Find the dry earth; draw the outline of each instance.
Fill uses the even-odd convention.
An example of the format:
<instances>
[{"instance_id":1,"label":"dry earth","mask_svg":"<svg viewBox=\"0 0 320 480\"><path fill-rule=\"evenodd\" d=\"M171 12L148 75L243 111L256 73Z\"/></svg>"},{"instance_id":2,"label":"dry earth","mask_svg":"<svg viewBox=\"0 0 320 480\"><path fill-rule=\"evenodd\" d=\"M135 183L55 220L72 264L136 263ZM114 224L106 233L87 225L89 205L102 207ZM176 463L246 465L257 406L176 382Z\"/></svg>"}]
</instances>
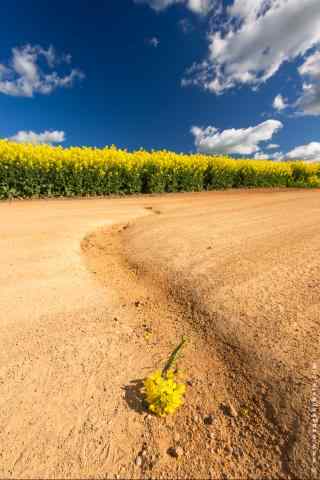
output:
<instances>
[{"instance_id":1,"label":"dry earth","mask_svg":"<svg viewBox=\"0 0 320 480\"><path fill-rule=\"evenodd\" d=\"M109 199L29 201L0 203L0 312L0 478L29 478L307 478L319 476L319 437L312 432L316 424L316 395L319 390L320 274L320 191L236 191ZM188 385L185 404L175 416L160 420L147 414L139 394L141 379L162 364L183 334L187 334L189 342L179 366ZM168 448L182 447L183 453L177 460L168 453Z\"/></svg>"}]
</instances>

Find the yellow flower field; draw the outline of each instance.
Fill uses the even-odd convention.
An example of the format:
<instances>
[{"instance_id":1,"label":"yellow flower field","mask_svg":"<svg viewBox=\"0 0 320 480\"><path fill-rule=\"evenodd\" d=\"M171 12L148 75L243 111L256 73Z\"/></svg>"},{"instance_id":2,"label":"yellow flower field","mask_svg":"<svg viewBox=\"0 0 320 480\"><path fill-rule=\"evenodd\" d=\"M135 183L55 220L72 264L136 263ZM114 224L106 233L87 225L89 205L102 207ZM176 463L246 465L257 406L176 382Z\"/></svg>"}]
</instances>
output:
<instances>
[{"instance_id":1,"label":"yellow flower field","mask_svg":"<svg viewBox=\"0 0 320 480\"><path fill-rule=\"evenodd\" d=\"M228 157L197 154L186 155L163 150L150 152L141 150L133 152L129 152L112 147L101 148L75 147L67 148L42 145L20 144L5 140L0 140L0 199L17 198L63 196L80 196L120 194L209 190L216 189L250 187L320 187L320 164L308 164L301 162L277 162L257 160L236 160Z\"/></svg>"}]
</instances>

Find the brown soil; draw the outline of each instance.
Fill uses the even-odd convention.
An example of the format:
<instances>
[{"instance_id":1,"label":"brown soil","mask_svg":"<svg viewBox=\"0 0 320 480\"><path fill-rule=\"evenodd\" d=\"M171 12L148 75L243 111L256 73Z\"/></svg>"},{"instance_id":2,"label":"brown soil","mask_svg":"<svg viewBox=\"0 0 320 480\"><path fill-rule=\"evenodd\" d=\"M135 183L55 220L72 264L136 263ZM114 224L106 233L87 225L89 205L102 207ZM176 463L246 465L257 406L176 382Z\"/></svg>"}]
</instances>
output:
<instances>
[{"instance_id":1,"label":"brown soil","mask_svg":"<svg viewBox=\"0 0 320 480\"><path fill-rule=\"evenodd\" d=\"M311 415L319 354L319 330L320 202L319 191L244 191L96 200L19 202L1 203L0 276L2 321L0 327L0 477L31 478L256 478L309 478L317 475L316 437L312 435ZM162 364L185 333L190 340L178 365L188 385L185 404L175 416L161 419L147 414L139 391L142 379ZM168 454L169 448L182 446L183 455L177 459Z\"/></svg>"}]
</instances>

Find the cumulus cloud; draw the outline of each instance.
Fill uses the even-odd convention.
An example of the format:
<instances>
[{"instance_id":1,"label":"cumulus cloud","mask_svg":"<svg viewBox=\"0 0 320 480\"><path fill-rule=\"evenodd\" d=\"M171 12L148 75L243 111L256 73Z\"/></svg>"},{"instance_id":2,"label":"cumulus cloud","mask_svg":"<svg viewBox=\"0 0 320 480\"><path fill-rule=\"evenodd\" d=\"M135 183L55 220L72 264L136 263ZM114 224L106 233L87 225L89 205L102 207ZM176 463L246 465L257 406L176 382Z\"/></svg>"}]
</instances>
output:
<instances>
[{"instance_id":1,"label":"cumulus cloud","mask_svg":"<svg viewBox=\"0 0 320 480\"><path fill-rule=\"evenodd\" d=\"M152 37L147 39L146 38L146 43L151 46L155 48L159 47L160 41L157 37Z\"/></svg>"},{"instance_id":2,"label":"cumulus cloud","mask_svg":"<svg viewBox=\"0 0 320 480\"><path fill-rule=\"evenodd\" d=\"M138 4L147 4L156 11L161 11L171 6L176 4L180 4L185 5L188 9L197 14L204 15L208 14L213 8L217 0L133 0Z\"/></svg>"},{"instance_id":3,"label":"cumulus cloud","mask_svg":"<svg viewBox=\"0 0 320 480\"><path fill-rule=\"evenodd\" d=\"M20 143L44 144L62 143L65 139L65 131L45 131L41 133L36 133L32 131L20 131L9 139L13 141Z\"/></svg>"},{"instance_id":4,"label":"cumulus cloud","mask_svg":"<svg viewBox=\"0 0 320 480\"><path fill-rule=\"evenodd\" d=\"M284 157L282 152L276 152L272 154L270 154L266 153L262 151L260 152L259 152L254 155L254 159L259 160L268 160L279 161L283 160Z\"/></svg>"},{"instance_id":5,"label":"cumulus cloud","mask_svg":"<svg viewBox=\"0 0 320 480\"><path fill-rule=\"evenodd\" d=\"M70 87L76 79L82 79L84 76L82 72L77 69L72 69L65 75L60 75L54 68L63 63L69 64L71 61L71 55L65 55L59 56L51 45L47 50L39 46L33 46L29 44L21 47L12 48L12 57L7 65L0 64L0 93L13 96L32 97L36 94L49 94L54 90L60 87ZM45 72L40 66L41 61L45 63L46 67Z\"/></svg>"},{"instance_id":6,"label":"cumulus cloud","mask_svg":"<svg viewBox=\"0 0 320 480\"><path fill-rule=\"evenodd\" d=\"M250 155L260 151L260 143L270 140L277 131L283 127L282 123L276 120L268 120L256 126L245 129L229 129L221 131L214 127L210 126L204 129L196 126L192 127L191 132L195 139L195 145L198 151L205 153L226 154L233 154Z\"/></svg>"},{"instance_id":7,"label":"cumulus cloud","mask_svg":"<svg viewBox=\"0 0 320 480\"><path fill-rule=\"evenodd\" d=\"M320 51L316 51L308 57L298 69L301 76L306 80L303 84L302 92L295 105L300 113L307 115L314 115L312 116L320 115Z\"/></svg>"},{"instance_id":8,"label":"cumulus cloud","mask_svg":"<svg viewBox=\"0 0 320 480\"><path fill-rule=\"evenodd\" d=\"M257 160L288 161L293 161L298 160L308 162L320 162L320 142L314 142L296 147L287 153L279 151L271 153L270 150L278 149L280 145L273 143L267 143L262 149L261 144L270 140L283 126L282 122L275 120L268 120L256 126L243 129L228 129L221 131L214 127L210 126L206 128L201 128L194 125L191 129L191 133L193 134L196 148L199 152L211 154L234 154L251 156ZM269 149L269 153L264 151Z\"/></svg>"},{"instance_id":9,"label":"cumulus cloud","mask_svg":"<svg viewBox=\"0 0 320 480\"><path fill-rule=\"evenodd\" d=\"M275 98L273 102L273 108L280 112L281 111L287 108L288 106L286 99L280 94L278 94Z\"/></svg>"},{"instance_id":10,"label":"cumulus cloud","mask_svg":"<svg viewBox=\"0 0 320 480\"><path fill-rule=\"evenodd\" d=\"M279 151L272 154L263 152L264 151L257 152L254 156L255 159L279 161L294 161L298 160L308 162L320 162L320 142L312 142L308 144L302 145L297 147L285 154Z\"/></svg>"},{"instance_id":11,"label":"cumulus cloud","mask_svg":"<svg viewBox=\"0 0 320 480\"><path fill-rule=\"evenodd\" d=\"M316 51L305 60L303 64L299 67L299 71L300 75L307 75L315 79L316 79L320 80L320 51Z\"/></svg>"},{"instance_id":12,"label":"cumulus cloud","mask_svg":"<svg viewBox=\"0 0 320 480\"><path fill-rule=\"evenodd\" d=\"M320 143L318 142L312 142L310 143L305 145L299 146L288 152L285 156L287 160L301 160L309 162L319 162L320 160Z\"/></svg>"},{"instance_id":13,"label":"cumulus cloud","mask_svg":"<svg viewBox=\"0 0 320 480\"><path fill-rule=\"evenodd\" d=\"M319 19L320 15L320 0L234 0L233 4L226 9L227 20L219 28L208 36L209 42L209 53L203 62L192 65L183 81L183 85L195 84L218 94L236 86L249 85L256 88L275 74L285 62L292 61L305 54L310 49L320 43Z\"/></svg>"},{"instance_id":14,"label":"cumulus cloud","mask_svg":"<svg viewBox=\"0 0 320 480\"><path fill-rule=\"evenodd\" d=\"M320 115L320 85L316 83L304 83L303 86L302 93L295 105L298 109L298 113L305 115L316 116Z\"/></svg>"}]
</instances>

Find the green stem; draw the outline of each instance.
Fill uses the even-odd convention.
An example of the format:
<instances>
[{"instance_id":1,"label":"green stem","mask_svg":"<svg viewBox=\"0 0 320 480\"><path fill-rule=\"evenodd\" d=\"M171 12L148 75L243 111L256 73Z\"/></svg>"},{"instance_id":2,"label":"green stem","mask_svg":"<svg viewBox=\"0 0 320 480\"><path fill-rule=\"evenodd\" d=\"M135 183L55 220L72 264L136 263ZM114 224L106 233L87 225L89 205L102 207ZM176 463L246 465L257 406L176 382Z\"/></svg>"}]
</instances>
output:
<instances>
[{"instance_id":1,"label":"green stem","mask_svg":"<svg viewBox=\"0 0 320 480\"><path fill-rule=\"evenodd\" d=\"M162 376L164 377L167 372L172 368L174 364L177 360L180 352L184 345L187 341L187 337L183 336L181 341L179 344L171 354L167 362L162 371Z\"/></svg>"}]
</instances>

